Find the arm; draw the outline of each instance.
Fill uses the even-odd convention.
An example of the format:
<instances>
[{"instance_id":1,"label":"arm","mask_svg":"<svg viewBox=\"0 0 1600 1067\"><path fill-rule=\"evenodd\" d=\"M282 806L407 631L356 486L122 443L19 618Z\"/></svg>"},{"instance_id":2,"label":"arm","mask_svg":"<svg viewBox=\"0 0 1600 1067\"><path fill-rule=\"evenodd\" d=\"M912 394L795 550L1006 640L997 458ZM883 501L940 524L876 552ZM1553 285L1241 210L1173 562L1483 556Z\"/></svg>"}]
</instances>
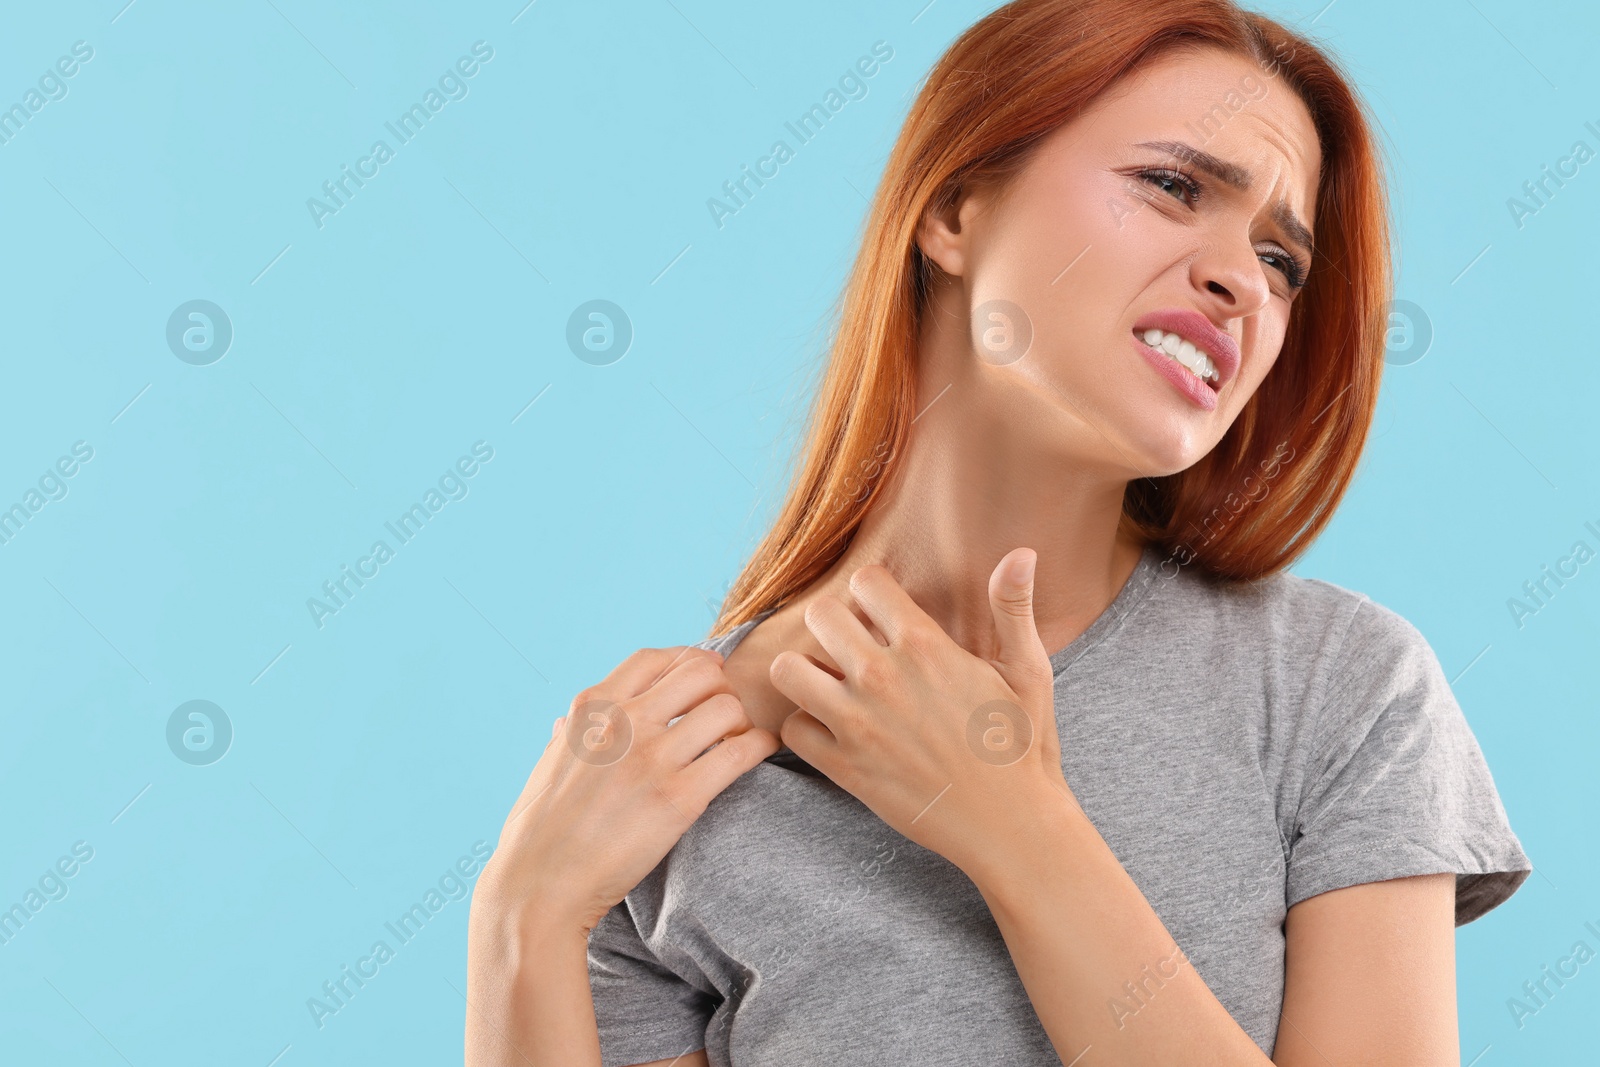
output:
<instances>
[{"instance_id":1,"label":"arm","mask_svg":"<svg viewBox=\"0 0 1600 1067\"><path fill-rule=\"evenodd\" d=\"M587 935L576 925L550 923L520 931L501 919L512 909L489 898L482 884L475 895L469 953L466 1032L466 1063L537 1067L558 1063L597 1067L602 1061L587 968Z\"/></svg>"},{"instance_id":2,"label":"arm","mask_svg":"<svg viewBox=\"0 0 1600 1067\"><path fill-rule=\"evenodd\" d=\"M467 1063L472 1064L507 1064L529 1067L551 1064L599 1066L600 1046L587 962L587 934L571 926L550 925L513 934L508 931L493 931L481 923L474 932L474 943L467 972ZM673 1059L660 1059L636 1067L707 1067L706 1049L700 1048Z\"/></svg>"},{"instance_id":3,"label":"arm","mask_svg":"<svg viewBox=\"0 0 1600 1067\"><path fill-rule=\"evenodd\" d=\"M1281 1067L1323 1067L1327 1063L1438 1065L1459 1063L1455 975L1455 874L1447 872L1356 885L1310 897L1288 910L1284 1004L1273 1061Z\"/></svg>"},{"instance_id":4,"label":"arm","mask_svg":"<svg viewBox=\"0 0 1600 1067\"><path fill-rule=\"evenodd\" d=\"M722 669L722 657L707 650L645 649L631 656L599 685L580 693L557 727L502 830L498 847L477 881L469 920L465 1062L470 1067L601 1067L601 1050L588 964L589 932L661 861L716 794L779 747L774 734L753 728Z\"/></svg>"},{"instance_id":5,"label":"arm","mask_svg":"<svg viewBox=\"0 0 1600 1067\"><path fill-rule=\"evenodd\" d=\"M507 930L492 932L482 923L474 934L479 946L472 954L468 978L467 1062L535 1067L547 1063L597 1066L602 1062L587 966L587 935L575 927L551 923L517 933ZM637 1067L709 1067L703 1048L671 1060L657 1060ZM502 910L486 900L486 914L500 914Z\"/></svg>"},{"instance_id":6,"label":"arm","mask_svg":"<svg viewBox=\"0 0 1600 1067\"><path fill-rule=\"evenodd\" d=\"M985 852L964 868L988 903L1036 1012L1063 1064L1074 1064L1079 1056L1101 1067L1163 1063L1267 1067L1271 1062L1193 969L1161 921L1081 808L1065 793L1048 789L1044 797L1018 804L1017 817L992 836ZM1082 919L1064 923L1063 915Z\"/></svg>"},{"instance_id":7,"label":"arm","mask_svg":"<svg viewBox=\"0 0 1600 1067\"><path fill-rule=\"evenodd\" d=\"M969 872L990 907L1037 1013L1064 1064L1092 1048L1098 1065L1168 1062L1324 1067L1328 1062L1422 1067L1457 1063L1453 933L1454 874L1430 875L1359 885L1318 895L1293 906L1286 922L1286 989L1276 1055L1270 1062L1195 972L1142 894L1077 804L1062 794L1027 807L1029 814L994 840L987 854ZM1062 914L1086 916L1082 923L1062 923ZM1140 991L1136 1001L1124 983Z\"/></svg>"}]
</instances>

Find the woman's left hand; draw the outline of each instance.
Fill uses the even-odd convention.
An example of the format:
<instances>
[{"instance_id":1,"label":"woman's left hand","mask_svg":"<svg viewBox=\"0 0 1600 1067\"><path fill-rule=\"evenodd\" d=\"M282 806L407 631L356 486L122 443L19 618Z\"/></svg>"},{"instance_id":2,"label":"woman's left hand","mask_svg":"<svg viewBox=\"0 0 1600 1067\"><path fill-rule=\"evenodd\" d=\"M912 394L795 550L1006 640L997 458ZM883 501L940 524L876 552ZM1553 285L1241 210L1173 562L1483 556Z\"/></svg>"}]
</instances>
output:
<instances>
[{"instance_id":1,"label":"woman's left hand","mask_svg":"<svg viewBox=\"0 0 1600 1067\"><path fill-rule=\"evenodd\" d=\"M986 660L964 650L908 596L885 567L870 565L854 571L849 588L865 614L889 643L883 646L840 598L825 594L807 607L804 622L845 676L840 679L795 650L778 654L769 668L772 684L800 707L781 725L781 739L799 756L856 797L907 838L939 854L968 872L1007 819L1031 808L1047 788L1072 798L1062 773L1055 716L1052 665L1034 624L1032 601L1035 552L1017 548L1000 561L987 586L998 639L998 657Z\"/></svg>"}]
</instances>

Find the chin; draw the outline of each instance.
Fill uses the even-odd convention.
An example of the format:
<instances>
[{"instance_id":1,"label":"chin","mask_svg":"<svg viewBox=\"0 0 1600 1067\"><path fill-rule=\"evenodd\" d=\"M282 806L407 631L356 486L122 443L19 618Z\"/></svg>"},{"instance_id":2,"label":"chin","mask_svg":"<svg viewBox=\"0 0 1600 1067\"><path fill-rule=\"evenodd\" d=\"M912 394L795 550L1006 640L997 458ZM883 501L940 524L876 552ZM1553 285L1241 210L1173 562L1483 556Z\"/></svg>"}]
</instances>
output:
<instances>
[{"instance_id":1,"label":"chin","mask_svg":"<svg viewBox=\"0 0 1600 1067\"><path fill-rule=\"evenodd\" d=\"M1163 477L1183 471L1197 463L1213 448L1216 442L1190 419L1179 416L1152 421L1147 418L1134 425L1127 425L1122 439L1128 443L1126 455L1137 463L1139 476Z\"/></svg>"},{"instance_id":2,"label":"chin","mask_svg":"<svg viewBox=\"0 0 1600 1067\"><path fill-rule=\"evenodd\" d=\"M1205 457L1221 437L1210 417L1155 390L1140 396L1137 382L1103 380L1086 389L1082 383L1061 381L1046 389L1031 390L1033 402L1044 402L1079 458L1124 474L1130 480L1143 476L1162 477L1184 471ZM1017 417L1023 406L1002 407L1008 414L1004 424L1013 427L1027 425L1027 420Z\"/></svg>"}]
</instances>

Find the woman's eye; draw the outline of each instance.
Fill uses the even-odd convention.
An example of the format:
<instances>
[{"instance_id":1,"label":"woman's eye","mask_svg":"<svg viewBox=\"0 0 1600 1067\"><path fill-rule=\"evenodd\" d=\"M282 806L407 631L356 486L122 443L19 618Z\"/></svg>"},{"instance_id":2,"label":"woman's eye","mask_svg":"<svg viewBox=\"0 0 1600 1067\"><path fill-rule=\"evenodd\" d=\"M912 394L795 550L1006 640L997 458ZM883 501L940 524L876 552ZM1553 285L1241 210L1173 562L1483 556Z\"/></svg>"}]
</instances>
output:
<instances>
[{"instance_id":1,"label":"woman's eye","mask_svg":"<svg viewBox=\"0 0 1600 1067\"><path fill-rule=\"evenodd\" d=\"M1155 185L1164 192L1172 193L1179 190L1188 194L1190 204L1200 196L1200 187L1195 180L1179 171L1167 169L1152 169L1140 172L1141 178ZM1182 195L1174 198L1183 201Z\"/></svg>"},{"instance_id":2,"label":"woman's eye","mask_svg":"<svg viewBox=\"0 0 1600 1067\"><path fill-rule=\"evenodd\" d=\"M1277 251L1268 251L1260 254L1262 260L1270 260L1286 277L1292 289L1300 289L1305 283L1305 269L1294 257Z\"/></svg>"}]
</instances>

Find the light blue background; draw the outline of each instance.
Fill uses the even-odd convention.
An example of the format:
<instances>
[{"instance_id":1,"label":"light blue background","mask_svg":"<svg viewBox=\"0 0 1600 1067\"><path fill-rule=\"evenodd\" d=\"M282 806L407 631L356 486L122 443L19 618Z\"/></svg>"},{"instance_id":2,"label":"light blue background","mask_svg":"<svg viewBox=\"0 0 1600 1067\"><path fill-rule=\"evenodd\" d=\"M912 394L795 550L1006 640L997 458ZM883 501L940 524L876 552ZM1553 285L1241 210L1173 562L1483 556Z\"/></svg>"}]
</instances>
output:
<instances>
[{"instance_id":1,"label":"light blue background","mask_svg":"<svg viewBox=\"0 0 1600 1067\"><path fill-rule=\"evenodd\" d=\"M305 1002L355 960L477 840L491 842L566 702L637 646L693 642L777 505L833 301L855 249L869 196L920 78L985 5L960 0L755 6L723 0L343 5L278 0L227 4L111 2L11 5L0 40L0 107L20 98L79 39L95 54L1 151L6 385L0 422L0 507L11 505L80 439L94 456L0 552L4 663L0 908L11 904L80 839L95 855L0 952L0 1060L92 1064L440 1063L461 1056L467 900L452 901L320 1030ZM1519 629L1506 601L1600 522L1592 345L1600 162L1592 162L1519 230L1505 202L1581 139L1600 149L1599 17L1591 4L1343 0L1263 8L1332 44L1369 97L1396 165L1400 292L1430 316L1435 340L1421 361L1390 368L1363 471L1330 529L1295 570L1366 592L1414 621L1432 642L1487 756L1515 828L1539 869L1509 903L1458 933L1463 1058L1487 1067L1592 1058L1600 962L1591 963L1519 1031L1505 1003L1600 923L1600 869L1595 850L1597 561ZM738 215L717 228L705 204L880 39L895 57ZM305 205L395 119L480 39L495 51L466 87L320 230ZM320 630L305 606L480 439L495 456ZM563 340L570 312L596 297L622 305L636 330L627 356L605 367L579 361ZM193 298L219 303L236 331L230 351L209 367L180 362L164 341L168 315ZM236 733L221 762L191 767L166 747L168 715L193 698L220 704Z\"/></svg>"}]
</instances>

